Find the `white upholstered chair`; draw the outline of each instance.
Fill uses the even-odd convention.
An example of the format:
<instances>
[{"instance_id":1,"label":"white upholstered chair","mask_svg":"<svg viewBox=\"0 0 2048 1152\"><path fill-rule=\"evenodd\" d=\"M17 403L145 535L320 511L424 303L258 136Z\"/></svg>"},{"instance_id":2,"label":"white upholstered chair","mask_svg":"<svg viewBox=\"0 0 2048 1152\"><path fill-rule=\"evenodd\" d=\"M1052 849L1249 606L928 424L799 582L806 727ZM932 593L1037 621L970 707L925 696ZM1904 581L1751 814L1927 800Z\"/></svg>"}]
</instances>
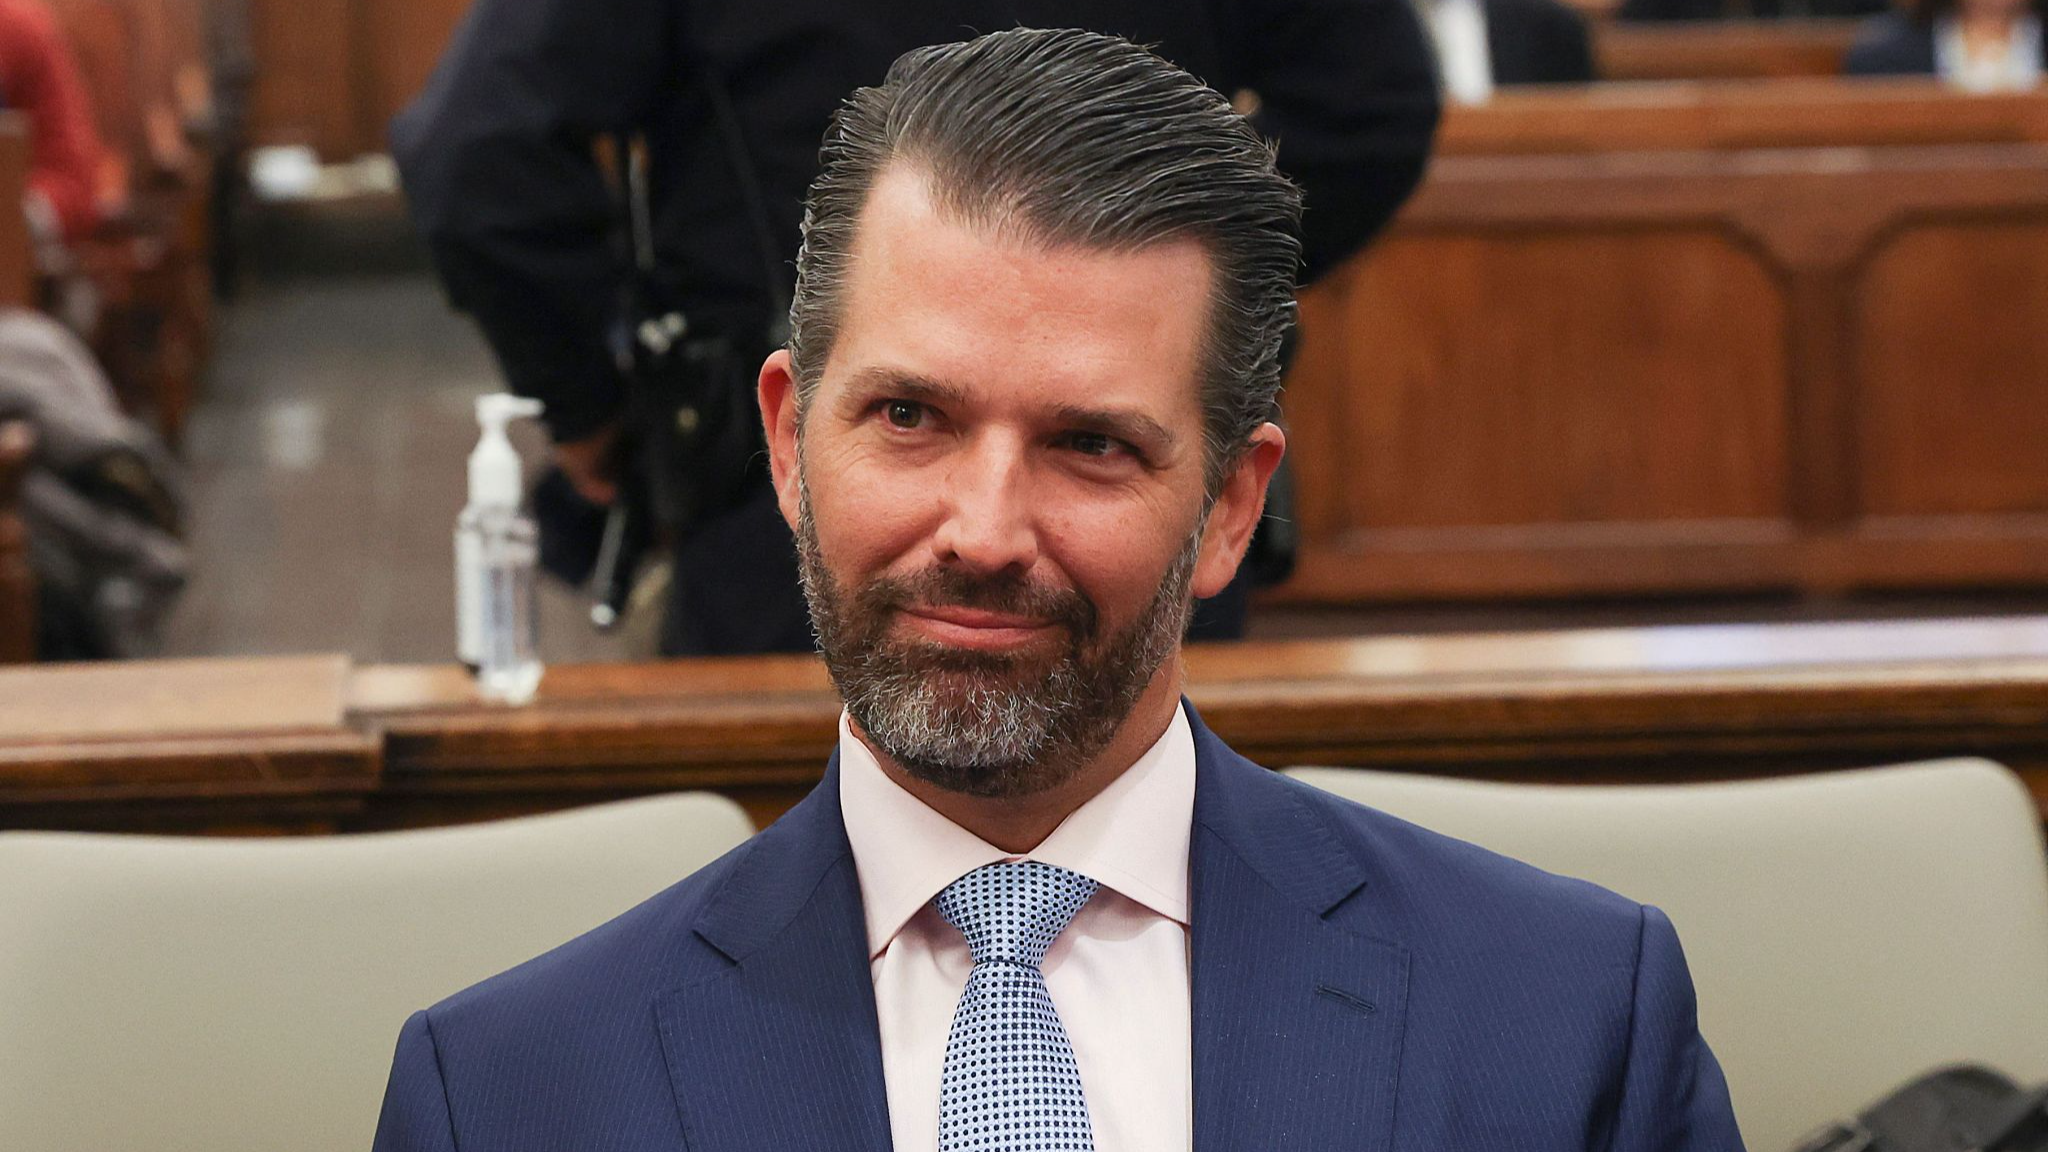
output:
<instances>
[{"instance_id":1,"label":"white upholstered chair","mask_svg":"<svg viewBox=\"0 0 2048 1152\"><path fill-rule=\"evenodd\" d=\"M2048 871L2037 809L2014 774L1986 760L1953 760L1753 782L1662 786L1557 786L1497 784L1348 769L1294 769L1291 774L1340 795L1559 873L1582 877L1667 911L1679 930L1698 990L1701 1027L1725 1068L1739 1119L1751 1152L1782 1152L1813 1126L1857 1110L1912 1075L1951 1060L1987 1061L2024 1081L2048 1080Z\"/></svg>"},{"instance_id":2,"label":"white upholstered chair","mask_svg":"<svg viewBox=\"0 0 2048 1152\"><path fill-rule=\"evenodd\" d=\"M708 862L752 833L744 812L727 799L685 793L472 826L338 837L239 840L26 832L0 833L0 1148L44 1152L364 1152L370 1145L397 1033L408 1013L590 929Z\"/></svg>"}]
</instances>

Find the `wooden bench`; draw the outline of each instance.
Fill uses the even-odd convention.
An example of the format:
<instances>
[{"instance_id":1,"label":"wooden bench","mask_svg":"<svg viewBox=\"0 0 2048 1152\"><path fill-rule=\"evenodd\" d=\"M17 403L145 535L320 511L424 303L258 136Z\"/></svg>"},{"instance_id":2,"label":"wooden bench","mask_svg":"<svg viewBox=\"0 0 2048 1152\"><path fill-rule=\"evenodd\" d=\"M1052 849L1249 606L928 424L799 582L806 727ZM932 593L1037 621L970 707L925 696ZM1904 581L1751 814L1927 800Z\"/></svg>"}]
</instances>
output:
<instances>
[{"instance_id":1,"label":"wooden bench","mask_svg":"<svg viewBox=\"0 0 2048 1152\"><path fill-rule=\"evenodd\" d=\"M19 490L34 443L32 431L24 421L0 419L0 664L27 662L35 657L35 613L34 582L28 566L26 529L18 510ZM17 210L0 211L0 307L28 307L33 299L35 270L25 217ZM19 205L26 185L29 160L27 127L19 112L0 112L0 205Z\"/></svg>"},{"instance_id":2,"label":"wooden bench","mask_svg":"<svg viewBox=\"0 0 2048 1152\"><path fill-rule=\"evenodd\" d=\"M2048 95L1987 102L1952 97L1957 135L1990 143L1880 145L1933 133L1942 107L1883 84L1828 101L1792 102L1773 128L1758 86L1741 86L1730 99L1611 105L1588 92L1580 120L1562 95L1458 113L1445 130L1458 141L1377 247L1304 295L1302 349L1285 398L1298 477L1301 566L1274 599L1319 604L1631 594L2041 586L2048 568L2048 325L2048 143ZM1856 147L1749 147L1758 140L1810 141L1831 124L1857 124L1844 109L1900 109L1846 134ZM1607 134L1617 150L1569 151L1570 134ZM1478 140L1523 142L1521 154L1477 155Z\"/></svg>"},{"instance_id":3,"label":"wooden bench","mask_svg":"<svg viewBox=\"0 0 2048 1152\"><path fill-rule=\"evenodd\" d=\"M781 813L819 779L835 740L838 704L818 661L786 656L550 669L535 704L516 710L480 704L466 675L455 666L350 668L340 656L0 671L0 826L297 832L417 826L537 811L656 791L708 788L734 796L761 822ZM1190 696L1225 740L1266 765L1341 764L1513 779L1670 781L1770 775L1956 754L1986 754L2016 767L2048 806L2048 617L1967 621L1626 629L1519 635L1450 635L1197 647L1189 652Z\"/></svg>"},{"instance_id":4,"label":"wooden bench","mask_svg":"<svg viewBox=\"0 0 2048 1152\"><path fill-rule=\"evenodd\" d=\"M102 143L110 153L109 212L98 231L76 246L79 264L100 294L103 316L90 341L127 407L149 413L168 440L176 444L195 399L211 343L210 225L214 172L211 154L210 79L204 55L204 8L197 0L51 0L91 90Z\"/></svg>"},{"instance_id":5,"label":"wooden bench","mask_svg":"<svg viewBox=\"0 0 2048 1152\"><path fill-rule=\"evenodd\" d=\"M36 654L36 598L35 583L27 555L27 530L18 509L19 492L35 442L33 431L25 421L0 418L0 665L32 662Z\"/></svg>"},{"instance_id":6,"label":"wooden bench","mask_svg":"<svg viewBox=\"0 0 2048 1152\"><path fill-rule=\"evenodd\" d=\"M8 210L0 212L0 307L28 307L34 302L37 271L25 214L18 210L27 186L30 158L28 125L20 112L0 111L0 204L8 205Z\"/></svg>"},{"instance_id":7,"label":"wooden bench","mask_svg":"<svg viewBox=\"0 0 2048 1152\"><path fill-rule=\"evenodd\" d=\"M1836 19L1703 21L1666 23L1635 23L1601 19L1590 22L1598 76L1604 81L1693 80L1838 76L1861 21Z\"/></svg>"}]
</instances>

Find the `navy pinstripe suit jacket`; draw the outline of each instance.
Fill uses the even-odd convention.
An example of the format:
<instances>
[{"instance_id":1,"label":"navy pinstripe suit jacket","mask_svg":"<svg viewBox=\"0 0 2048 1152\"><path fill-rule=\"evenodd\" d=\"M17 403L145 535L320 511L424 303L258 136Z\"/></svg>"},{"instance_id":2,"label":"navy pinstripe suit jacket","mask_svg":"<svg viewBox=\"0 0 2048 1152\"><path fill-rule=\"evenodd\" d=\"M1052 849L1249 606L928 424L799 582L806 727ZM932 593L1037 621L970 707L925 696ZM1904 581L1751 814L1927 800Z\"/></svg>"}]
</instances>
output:
<instances>
[{"instance_id":1,"label":"navy pinstripe suit jacket","mask_svg":"<svg viewBox=\"0 0 2048 1152\"><path fill-rule=\"evenodd\" d=\"M1693 991L1675 933L1663 914L1582 882L1562 879L1321 793L1239 758L1195 719L1198 777L1191 851L1191 957L1194 1129L1197 1152L1286 1149L1424 1152L1722 1152L1741 1148L1721 1070L1696 1028ZM402 1030L377 1135L376 1152L883 1151L890 1137L860 894L838 804L836 763L819 788L780 821L722 859L592 933L412 1016Z\"/></svg>"}]
</instances>

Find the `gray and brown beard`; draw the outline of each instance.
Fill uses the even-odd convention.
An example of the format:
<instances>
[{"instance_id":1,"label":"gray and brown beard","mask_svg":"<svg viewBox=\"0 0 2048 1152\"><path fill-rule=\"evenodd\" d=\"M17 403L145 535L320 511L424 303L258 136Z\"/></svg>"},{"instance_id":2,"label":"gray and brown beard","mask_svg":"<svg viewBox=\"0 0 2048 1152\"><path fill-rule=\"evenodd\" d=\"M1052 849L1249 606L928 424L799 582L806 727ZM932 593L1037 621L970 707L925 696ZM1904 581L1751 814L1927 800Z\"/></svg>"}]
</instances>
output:
<instances>
[{"instance_id":1,"label":"gray and brown beard","mask_svg":"<svg viewBox=\"0 0 2048 1152\"><path fill-rule=\"evenodd\" d=\"M1104 637L1096 605L1077 590L1040 586L1018 577L982 577L938 566L909 577L879 577L855 589L842 588L825 567L807 492L801 490L797 538L801 577L820 651L853 720L871 743L915 778L947 791L988 798L1017 798L1064 784L1109 744L1164 661L1176 653L1191 611L1190 588L1207 514L1168 568L1153 599L1132 623ZM903 608L941 605L973 608L1053 622L1062 638L1050 654L1038 646L1021 653L989 653L888 636L891 622Z\"/></svg>"}]
</instances>

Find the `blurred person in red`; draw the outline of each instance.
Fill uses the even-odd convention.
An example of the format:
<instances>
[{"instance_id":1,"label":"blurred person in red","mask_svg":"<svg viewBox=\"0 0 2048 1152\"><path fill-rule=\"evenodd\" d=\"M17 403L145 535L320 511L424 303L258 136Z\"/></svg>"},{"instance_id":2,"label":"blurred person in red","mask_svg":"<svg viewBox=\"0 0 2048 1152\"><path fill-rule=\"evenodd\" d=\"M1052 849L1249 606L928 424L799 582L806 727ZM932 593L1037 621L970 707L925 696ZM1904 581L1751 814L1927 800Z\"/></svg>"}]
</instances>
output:
<instances>
[{"instance_id":1,"label":"blurred person in red","mask_svg":"<svg viewBox=\"0 0 2048 1152\"><path fill-rule=\"evenodd\" d=\"M93 106L71 48L50 9L38 0L0 0L0 103L27 116L30 130L31 164L24 206L39 247L74 242L90 233L103 217L105 154L93 118Z\"/></svg>"}]
</instances>

